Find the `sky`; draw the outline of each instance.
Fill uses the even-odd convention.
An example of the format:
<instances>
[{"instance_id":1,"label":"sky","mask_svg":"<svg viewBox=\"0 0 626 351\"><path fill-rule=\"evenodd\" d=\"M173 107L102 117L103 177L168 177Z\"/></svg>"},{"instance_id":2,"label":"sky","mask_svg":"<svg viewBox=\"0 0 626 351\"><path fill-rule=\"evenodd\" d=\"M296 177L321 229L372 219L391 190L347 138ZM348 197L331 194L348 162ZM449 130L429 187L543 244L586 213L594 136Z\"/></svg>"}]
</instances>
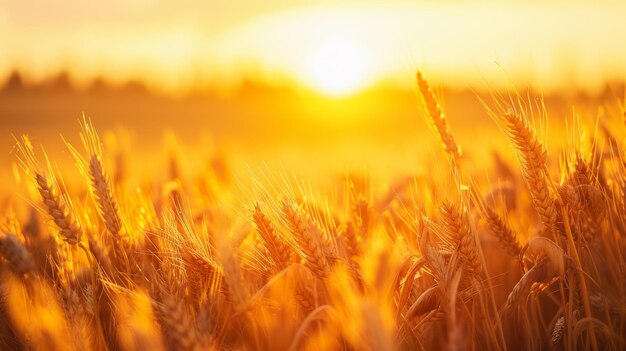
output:
<instances>
[{"instance_id":1,"label":"sky","mask_svg":"<svg viewBox=\"0 0 626 351\"><path fill-rule=\"evenodd\" d=\"M67 69L74 84L87 85L98 76L113 84L122 84L130 80L140 80L157 90L176 93L207 87L232 88L248 77L271 84L299 84L329 95L349 94L382 81L405 86L412 84L416 67L424 68L436 79L457 87L527 85L547 91L577 89L596 92L608 81L623 82L626 75L626 1L388 1L380 2L283 0L269 1L199 1L112 0L108 1L52 0L25 1L1 0L0 5L0 77L6 77L16 68L31 82L41 81Z\"/></svg>"}]
</instances>

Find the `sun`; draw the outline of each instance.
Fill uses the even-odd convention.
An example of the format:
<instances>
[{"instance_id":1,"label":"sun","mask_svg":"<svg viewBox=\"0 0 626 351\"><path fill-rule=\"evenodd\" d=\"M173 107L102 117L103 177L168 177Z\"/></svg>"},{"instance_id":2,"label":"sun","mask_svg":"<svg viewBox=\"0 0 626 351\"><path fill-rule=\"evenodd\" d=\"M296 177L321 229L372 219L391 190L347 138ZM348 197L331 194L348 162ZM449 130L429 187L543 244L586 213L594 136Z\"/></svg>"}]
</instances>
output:
<instances>
[{"instance_id":1,"label":"sun","mask_svg":"<svg viewBox=\"0 0 626 351\"><path fill-rule=\"evenodd\" d=\"M370 57L364 49L354 43L346 41L337 41L333 42L326 42L314 47L305 61L305 66L303 70L303 80L305 84L322 94L332 97L344 97L363 89L370 83L372 77L370 68L371 64Z\"/></svg>"}]
</instances>

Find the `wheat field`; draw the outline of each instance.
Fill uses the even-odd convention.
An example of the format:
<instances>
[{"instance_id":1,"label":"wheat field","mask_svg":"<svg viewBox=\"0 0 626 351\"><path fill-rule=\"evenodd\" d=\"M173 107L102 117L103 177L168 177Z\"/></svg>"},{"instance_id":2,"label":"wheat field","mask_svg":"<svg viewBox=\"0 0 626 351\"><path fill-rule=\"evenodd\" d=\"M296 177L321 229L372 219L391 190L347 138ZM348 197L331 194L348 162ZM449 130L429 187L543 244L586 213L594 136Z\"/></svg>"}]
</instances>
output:
<instances>
[{"instance_id":1,"label":"wheat field","mask_svg":"<svg viewBox=\"0 0 626 351\"><path fill-rule=\"evenodd\" d=\"M626 115L618 104L599 117L575 119L560 130L547 132L549 116L541 98L519 94L495 95L481 103L509 143L491 157L487 167L476 166L455 138L455 128L422 72L417 73L416 90L424 108L415 111L415 119L427 119L439 141L438 170L422 176L391 176L381 185L363 173L332 177L332 188L317 187L273 167L234 174L228 166L228 155L220 155L191 175L185 155L175 150L164 156L169 167L139 182L140 169L126 160L132 149L107 147L89 119L83 118L78 131L81 143L64 142L81 176L73 179L27 136L15 136L15 175L20 187L9 194L1 221L0 346L13 350L589 350L626 350L626 161Z\"/></svg>"}]
</instances>

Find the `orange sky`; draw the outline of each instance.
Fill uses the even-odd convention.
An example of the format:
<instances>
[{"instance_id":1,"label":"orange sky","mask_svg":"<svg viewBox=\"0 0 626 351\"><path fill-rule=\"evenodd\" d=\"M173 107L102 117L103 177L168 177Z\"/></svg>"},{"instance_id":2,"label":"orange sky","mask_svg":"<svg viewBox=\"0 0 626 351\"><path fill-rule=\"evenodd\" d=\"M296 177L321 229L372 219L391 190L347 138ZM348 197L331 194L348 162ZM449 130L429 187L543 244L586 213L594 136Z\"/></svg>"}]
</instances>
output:
<instances>
[{"instance_id":1,"label":"orange sky","mask_svg":"<svg viewBox=\"0 0 626 351\"><path fill-rule=\"evenodd\" d=\"M545 90L581 88L594 92L607 80L623 81L626 70L626 2L622 1L431 1L415 2L393 1L378 2L281 0L277 1L184 1L116 0L89 3L81 0L40 0L36 2L5 0L0 5L0 76L5 76L16 66L29 80L38 81L67 68L74 83L85 84L98 75L113 83L122 83L130 79L141 79L156 89L175 93L206 86L229 87L247 76L279 84L294 81L329 95L350 94L382 80L411 85L415 67L424 67L437 79L458 87L497 86L509 85L511 80L516 84L528 84Z\"/></svg>"}]
</instances>

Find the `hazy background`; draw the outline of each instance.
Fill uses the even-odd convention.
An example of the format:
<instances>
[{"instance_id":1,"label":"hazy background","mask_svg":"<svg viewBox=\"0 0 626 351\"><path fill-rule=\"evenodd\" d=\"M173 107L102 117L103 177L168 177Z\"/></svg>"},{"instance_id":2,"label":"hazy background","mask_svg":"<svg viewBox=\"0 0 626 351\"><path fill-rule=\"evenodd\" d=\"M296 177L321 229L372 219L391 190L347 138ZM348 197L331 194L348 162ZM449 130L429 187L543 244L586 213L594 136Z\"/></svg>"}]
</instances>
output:
<instances>
[{"instance_id":1,"label":"hazy background","mask_svg":"<svg viewBox=\"0 0 626 351\"><path fill-rule=\"evenodd\" d=\"M365 1L202 1L198 0L164 1L137 0L96 2L74 0L4 1L0 2L0 78L8 76L12 70L18 69L30 83L40 81L66 70L72 82L82 86L99 77L110 83L121 84L129 80L142 80L154 89L177 93L209 87L222 88L235 85L248 78L278 84L299 83L310 86L310 73L317 68L311 58L326 46L349 47L348 54L357 54L352 63L366 67L362 85L391 80L406 87L416 65L428 67L434 77L457 87L484 85L486 80L497 86L507 84L503 70L515 81L548 90L559 89L582 89L597 93L606 80L624 80L626 21L626 1ZM335 55L346 54L340 50Z\"/></svg>"}]
</instances>

